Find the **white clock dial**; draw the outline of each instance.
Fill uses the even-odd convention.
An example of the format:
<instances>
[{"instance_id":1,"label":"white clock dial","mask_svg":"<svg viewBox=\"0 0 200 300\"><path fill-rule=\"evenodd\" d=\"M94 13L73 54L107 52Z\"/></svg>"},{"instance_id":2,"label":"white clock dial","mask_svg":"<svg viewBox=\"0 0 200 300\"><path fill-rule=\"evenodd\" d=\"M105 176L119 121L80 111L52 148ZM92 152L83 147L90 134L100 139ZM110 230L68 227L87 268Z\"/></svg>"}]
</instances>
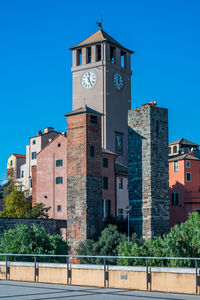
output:
<instances>
[{"instance_id":1,"label":"white clock dial","mask_svg":"<svg viewBox=\"0 0 200 300\"><path fill-rule=\"evenodd\" d=\"M96 81L96 76L94 72L92 71L88 71L86 72L82 75L81 82L83 87L86 88L91 88L95 85Z\"/></svg>"},{"instance_id":2,"label":"white clock dial","mask_svg":"<svg viewBox=\"0 0 200 300\"><path fill-rule=\"evenodd\" d=\"M117 90L121 90L123 87L124 81L123 83L123 78L119 73L115 73L114 78L114 85Z\"/></svg>"}]
</instances>

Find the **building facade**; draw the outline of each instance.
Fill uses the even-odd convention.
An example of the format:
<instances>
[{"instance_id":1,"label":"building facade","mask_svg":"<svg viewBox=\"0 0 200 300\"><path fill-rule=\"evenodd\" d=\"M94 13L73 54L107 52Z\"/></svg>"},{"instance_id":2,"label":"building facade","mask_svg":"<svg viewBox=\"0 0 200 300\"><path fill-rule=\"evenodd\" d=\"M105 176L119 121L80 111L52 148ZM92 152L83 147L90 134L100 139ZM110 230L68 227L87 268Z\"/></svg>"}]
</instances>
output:
<instances>
[{"instance_id":1,"label":"building facade","mask_svg":"<svg viewBox=\"0 0 200 300\"><path fill-rule=\"evenodd\" d=\"M32 184L33 186L32 179L32 167L37 165L37 153L38 153L59 134L61 133L54 131L54 128L50 127L46 127L48 128L45 128L43 134L41 130L39 130L37 136L32 137L28 140L30 140L29 145L26 146L26 160L25 164L22 165L20 171L20 180L23 190L28 190L30 195L32 194Z\"/></svg>"},{"instance_id":2,"label":"building facade","mask_svg":"<svg viewBox=\"0 0 200 300\"><path fill-rule=\"evenodd\" d=\"M195 144L197 148L195 151L184 154L173 156L169 156L169 176L170 198L170 228L177 224L179 224L186 221L189 214L196 211L200 212L200 166L199 151L197 151L198 146L199 145ZM187 145L186 149L190 149L189 145Z\"/></svg>"},{"instance_id":3,"label":"building facade","mask_svg":"<svg viewBox=\"0 0 200 300\"><path fill-rule=\"evenodd\" d=\"M16 154L11 154L8 159L7 162L7 179L9 179L9 177L11 174L11 169L12 171L12 175L14 179L19 179L21 176L20 170L22 165L25 163L26 159L26 155Z\"/></svg>"}]
</instances>

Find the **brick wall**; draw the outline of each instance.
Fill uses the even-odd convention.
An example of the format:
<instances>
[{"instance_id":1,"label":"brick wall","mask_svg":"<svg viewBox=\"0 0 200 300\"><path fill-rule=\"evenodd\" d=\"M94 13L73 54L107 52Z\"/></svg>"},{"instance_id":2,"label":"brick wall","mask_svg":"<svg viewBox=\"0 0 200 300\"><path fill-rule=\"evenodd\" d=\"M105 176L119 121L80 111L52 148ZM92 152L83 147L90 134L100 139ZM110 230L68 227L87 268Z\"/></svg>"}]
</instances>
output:
<instances>
[{"instance_id":1,"label":"brick wall","mask_svg":"<svg viewBox=\"0 0 200 300\"><path fill-rule=\"evenodd\" d=\"M96 238L99 234L102 227L102 192L101 169L101 117L97 116L97 124L91 124L91 115L86 113L82 113L80 114L70 115L67 119L67 131L68 129L67 137L68 141L67 154L67 219L68 226L67 231L67 238L68 242L71 247L71 253L76 253L79 243L89 238ZM94 157L91 157L90 151L92 145L94 148Z\"/></svg>"}]
</instances>

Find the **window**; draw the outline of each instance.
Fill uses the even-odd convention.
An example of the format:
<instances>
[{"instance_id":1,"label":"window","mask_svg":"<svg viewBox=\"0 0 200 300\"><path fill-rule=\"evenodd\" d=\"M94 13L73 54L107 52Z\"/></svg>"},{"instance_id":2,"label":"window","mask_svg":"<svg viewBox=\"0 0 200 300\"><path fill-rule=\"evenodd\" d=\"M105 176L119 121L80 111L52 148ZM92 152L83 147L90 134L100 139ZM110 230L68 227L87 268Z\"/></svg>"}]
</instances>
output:
<instances>
[{"instance_id":1,"label":"window","mask_svg":"<svg viewBox=\"0 0 200 300\"><path fill-rule=\"evenodd\" d=\"M119 189L123 189L123 178L119 178Z\"/></svg>"},{"instance_id":2,"label":"window","mask_svg":"<svg viewBox=\"0 0 200 300\"><path fill-rule=\"evenodd\" d=\"M123 217L123 209L119 208L118 211L118 216L121 220Z\"/></svg>"},{"instance_id":3,"label":"window","mask_svg":"<svg viewBox=\"0 0 200 300\"><path fill-rule=\"evenodd\" d=\"M96 47L97 55L97 61L100 61L101 59L101 45L97 45Z\"/></svg>"},{"instance_id":4,"label":"window","mask_svg":"<svg viewBox=\"0 0 200 300\"><path fill-rule=\"evenodd\" d=\"M33 145L36 144L36 140L34 139L32 142Z\"/></svg>"},{"instance_id":5,"label":"window","mask_svg":"<svg viewBox=\"0 0 200 300\"><path fill-rule=\"evenodd\" d=\"M103 200L102 205L103 203L103 218L107 218L107 217L111 216L111 200Z\"/></svg>"},{"instance_id":6,"label":"window","mask_svg":"<svg viewBox=\"0 0 200 300\"><path fill-rule=\"evenodd\" d=\"M160 121L156 120L156 135L158 138L159 134L159 122Z\"/></svg>"},{"instance_id":7,"label":"window","mask_svg":"<svg viewBox=\"0 0 200 300\"><path fill-rule=\"evenodd\" d=\"M24 176L24 171L22 169L21 174L22 179Z\"/></svg>"},{"instance_id":8,"label":"window","mask_svg":"<svg viewBox=\"0 0 200 300\"><path fill-rule=\"evenodd\" d=\"M103 188L104 190L108 190L108 177L103 177Z\"/></svg>"},{"instance_id":9,"label":"window","mask_svg":"<svg viewBox=\"0 0 200 300\"><path fill-rule=\"evenodd\" d=\"M178 161L174 161L174 172L178 172Z\"/></svg>"},{"instance_id":10,"label":"window","mask_svg":"<svg viewBox=\"0 0 200 300\"><path fill-rule=\"evenodd\" d=\"M95 146L91 146L90 149L90 157L94 157L95 156L94 147Z\"/></svg>"},{"instance_id":11,"label":"window","mask_svg":"<svg viewBox=\"0 0 200 300\"><path fill-rule=\"evenodd\" d=\"M36 159L36 152L32 152L32 159Z\"/></svg>"},{"instance_id":12,"label":"window","mask_svg":"<svg viewBox=\"0 0 200 300\"><path fill-rule=\"evenodd\" d=\"M103 158L103 166L104 168L108 168L108 158Z\"/></svg>"},{"instance_id":13,"label":"window","mask_svg":"<svg viewBox=\"0 0 200 300\"><path fill-rule=\"evenodd\" d=\"M110 60L111 64L115 64L115 58L116 54L115 56L116 51L115 47L111 46L110 47Z\"/></svg>"},{"instance_id":14,"label":"window","mask_svg":"<svg viewBox=\"0 0 200 300\"><path fill-rule=\"evenodd\" d=\"M57 212L62 212L62 208L61 205L57 205Z\"/></svg>"},{"instance_id":15,"label":"window","mask_svg":"<svg viewBox=\"0 0 200 300\"><path fill-rule=\"evenodd\" d=\"M63 177L56 177L56 184L62 184L63 182Z\"/></svg>"},{"instance_id":16,"label":"window","mask_svg":"<svg viewBox=\"0 0 200 300\"><path fill-rule=\"evenodd\" d=\"M172 193L172 206L179 206L179 192L174 192L176 193Z\"/></svg>"},{"instance_id":17,"label":"window","mask_svg":"<svg viewBox=\"0 0 200 300\"><path fill-rule=\"evenodd\" d=\"M63 166L63 160L56 160L56 167L60 167Z\"/></svg>"},{"instance_id":18,"label":"window","mask_svg":"<svg viewBox=\"0 0 200 300\"><path fill-rule=\"evenodd\" d=\"M115 152L118 154L122 155L123 153L123 136L122 134L118 134L118 132L115 136Z\"/></svg>"},{"instance_id":19,"label":"window","mask_svg":"<svg viewBox=\"0 0 200 300\"><path fill-rule=\"evenodd\" d=\"M173 149L173 153L177 153L177 146L174 146Z\"/></svg>"},{"instance_id":20,"label":"window","mask_svg":"<svg viewBox=\"0 0 200 300\"><path fill-rule=\"evenodd\" d=\"M13 160L10 160L10 166L14 165L13 164Z\"/></svg>"},{"instance_id":21,"label":"window","mask_svg":"<svg viewBox=\"0 0 200 300\"><path fill-rule=\"evenodd\" d=\"M125 68L125 54L127 54L123 51L121 51L121 67L124 68Z\"/></svg>"},{"instance_id":22,"label":"window","mask_svg":"<svg viewBox=\"0 0 200 300\"><path fill-rule=\"evenodd\" d=\"M32 179L30 179L30 186L32 189Z\"/></svg>"},{"instance_id":23,"label":"window","mask_svg":"<svg viewBox=\"0 0 200 300\"><path fill-rule=\"evenodd\" d=\"M191 162L187 160L186 163L186 168L190 168L191 166Z\"/></svg>"},{"instance_id":24,"label":"window","mask_svg":"<svg viewBox=\"0 0 200 300\"><path fill-rule=\"evenodd\" d=\"M77 51L77 65L81 65L82 63L82 51L83 50L79 49Z\"/></svg>"},{"instance_id":25,"label":"window","mask_svg":"<svg viewBox=\"0 0 200 300\"><path fill-rule=\"evenodd\" d=\"M61 147L61 145L62 144L58 143L57 147Z\"/></svg>"},{"instance_id":26,"label":"window","mask_svg":"<svg viewBox=\"0 0 200 300\"><path fill-rule=\"evenodd\" d=\"M192 173L188 172L186 174L186 181L190 182L191 180L191 174Z\"/></svg>"},{"instance_id":27,"label":"window","mask_svg":"<svg viewBox=\"0 0 200 300\"><path fill-rule=\"evenodd\" d=\"M168 150L169 156L171 153L171 147L169 147Z\"/></svg>"},{"instance_id":28,"label":"window","mask_svg":"<svg viewBox=\"0 0 200 300\"><path fill-rule=\"evenodd\" d=\"M87 63L91 63L92 62L91 51L91 47L87 47L86 49L87 57Z\"/></svg>"},{"instance_id":29,"label":"window","mask_svg":"<svg viewBox=\"0 0 200 300\"><path fill-rule=\"evenodd\" d=\"M200 209L195 209L195 212L198 212L200 215Z\"/></svg>"},{"instance_id":30,"label":"window","mask_svg":"<svg viewBox=\"0 0 200 300\"><path fill-rule=\"evenodd\" d=\"M93 115L92 114L90 120L91 124L97 124L97 116Z\"/></svg>"}]
</instances>

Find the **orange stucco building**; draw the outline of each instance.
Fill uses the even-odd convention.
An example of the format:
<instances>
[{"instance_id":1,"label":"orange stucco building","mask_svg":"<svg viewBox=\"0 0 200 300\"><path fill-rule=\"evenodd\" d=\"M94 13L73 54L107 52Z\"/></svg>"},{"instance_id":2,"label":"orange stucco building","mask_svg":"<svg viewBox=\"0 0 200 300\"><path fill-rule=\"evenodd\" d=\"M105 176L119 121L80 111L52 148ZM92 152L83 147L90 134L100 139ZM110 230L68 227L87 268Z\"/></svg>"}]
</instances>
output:
<instances>
[{"instance_id":1,"label":"orange stucco building","mask_svg":"<svg viewBox=\"0 0 200 300\"><path fill-rule=\"evenodd\" d=\"M185 221L187 220L189 213L196 211L200 211L200 167L199 150L183 154L178 154L174 156L169 156L169 177L170 199L170 227Z\"/></svg>"}]
</instances>

